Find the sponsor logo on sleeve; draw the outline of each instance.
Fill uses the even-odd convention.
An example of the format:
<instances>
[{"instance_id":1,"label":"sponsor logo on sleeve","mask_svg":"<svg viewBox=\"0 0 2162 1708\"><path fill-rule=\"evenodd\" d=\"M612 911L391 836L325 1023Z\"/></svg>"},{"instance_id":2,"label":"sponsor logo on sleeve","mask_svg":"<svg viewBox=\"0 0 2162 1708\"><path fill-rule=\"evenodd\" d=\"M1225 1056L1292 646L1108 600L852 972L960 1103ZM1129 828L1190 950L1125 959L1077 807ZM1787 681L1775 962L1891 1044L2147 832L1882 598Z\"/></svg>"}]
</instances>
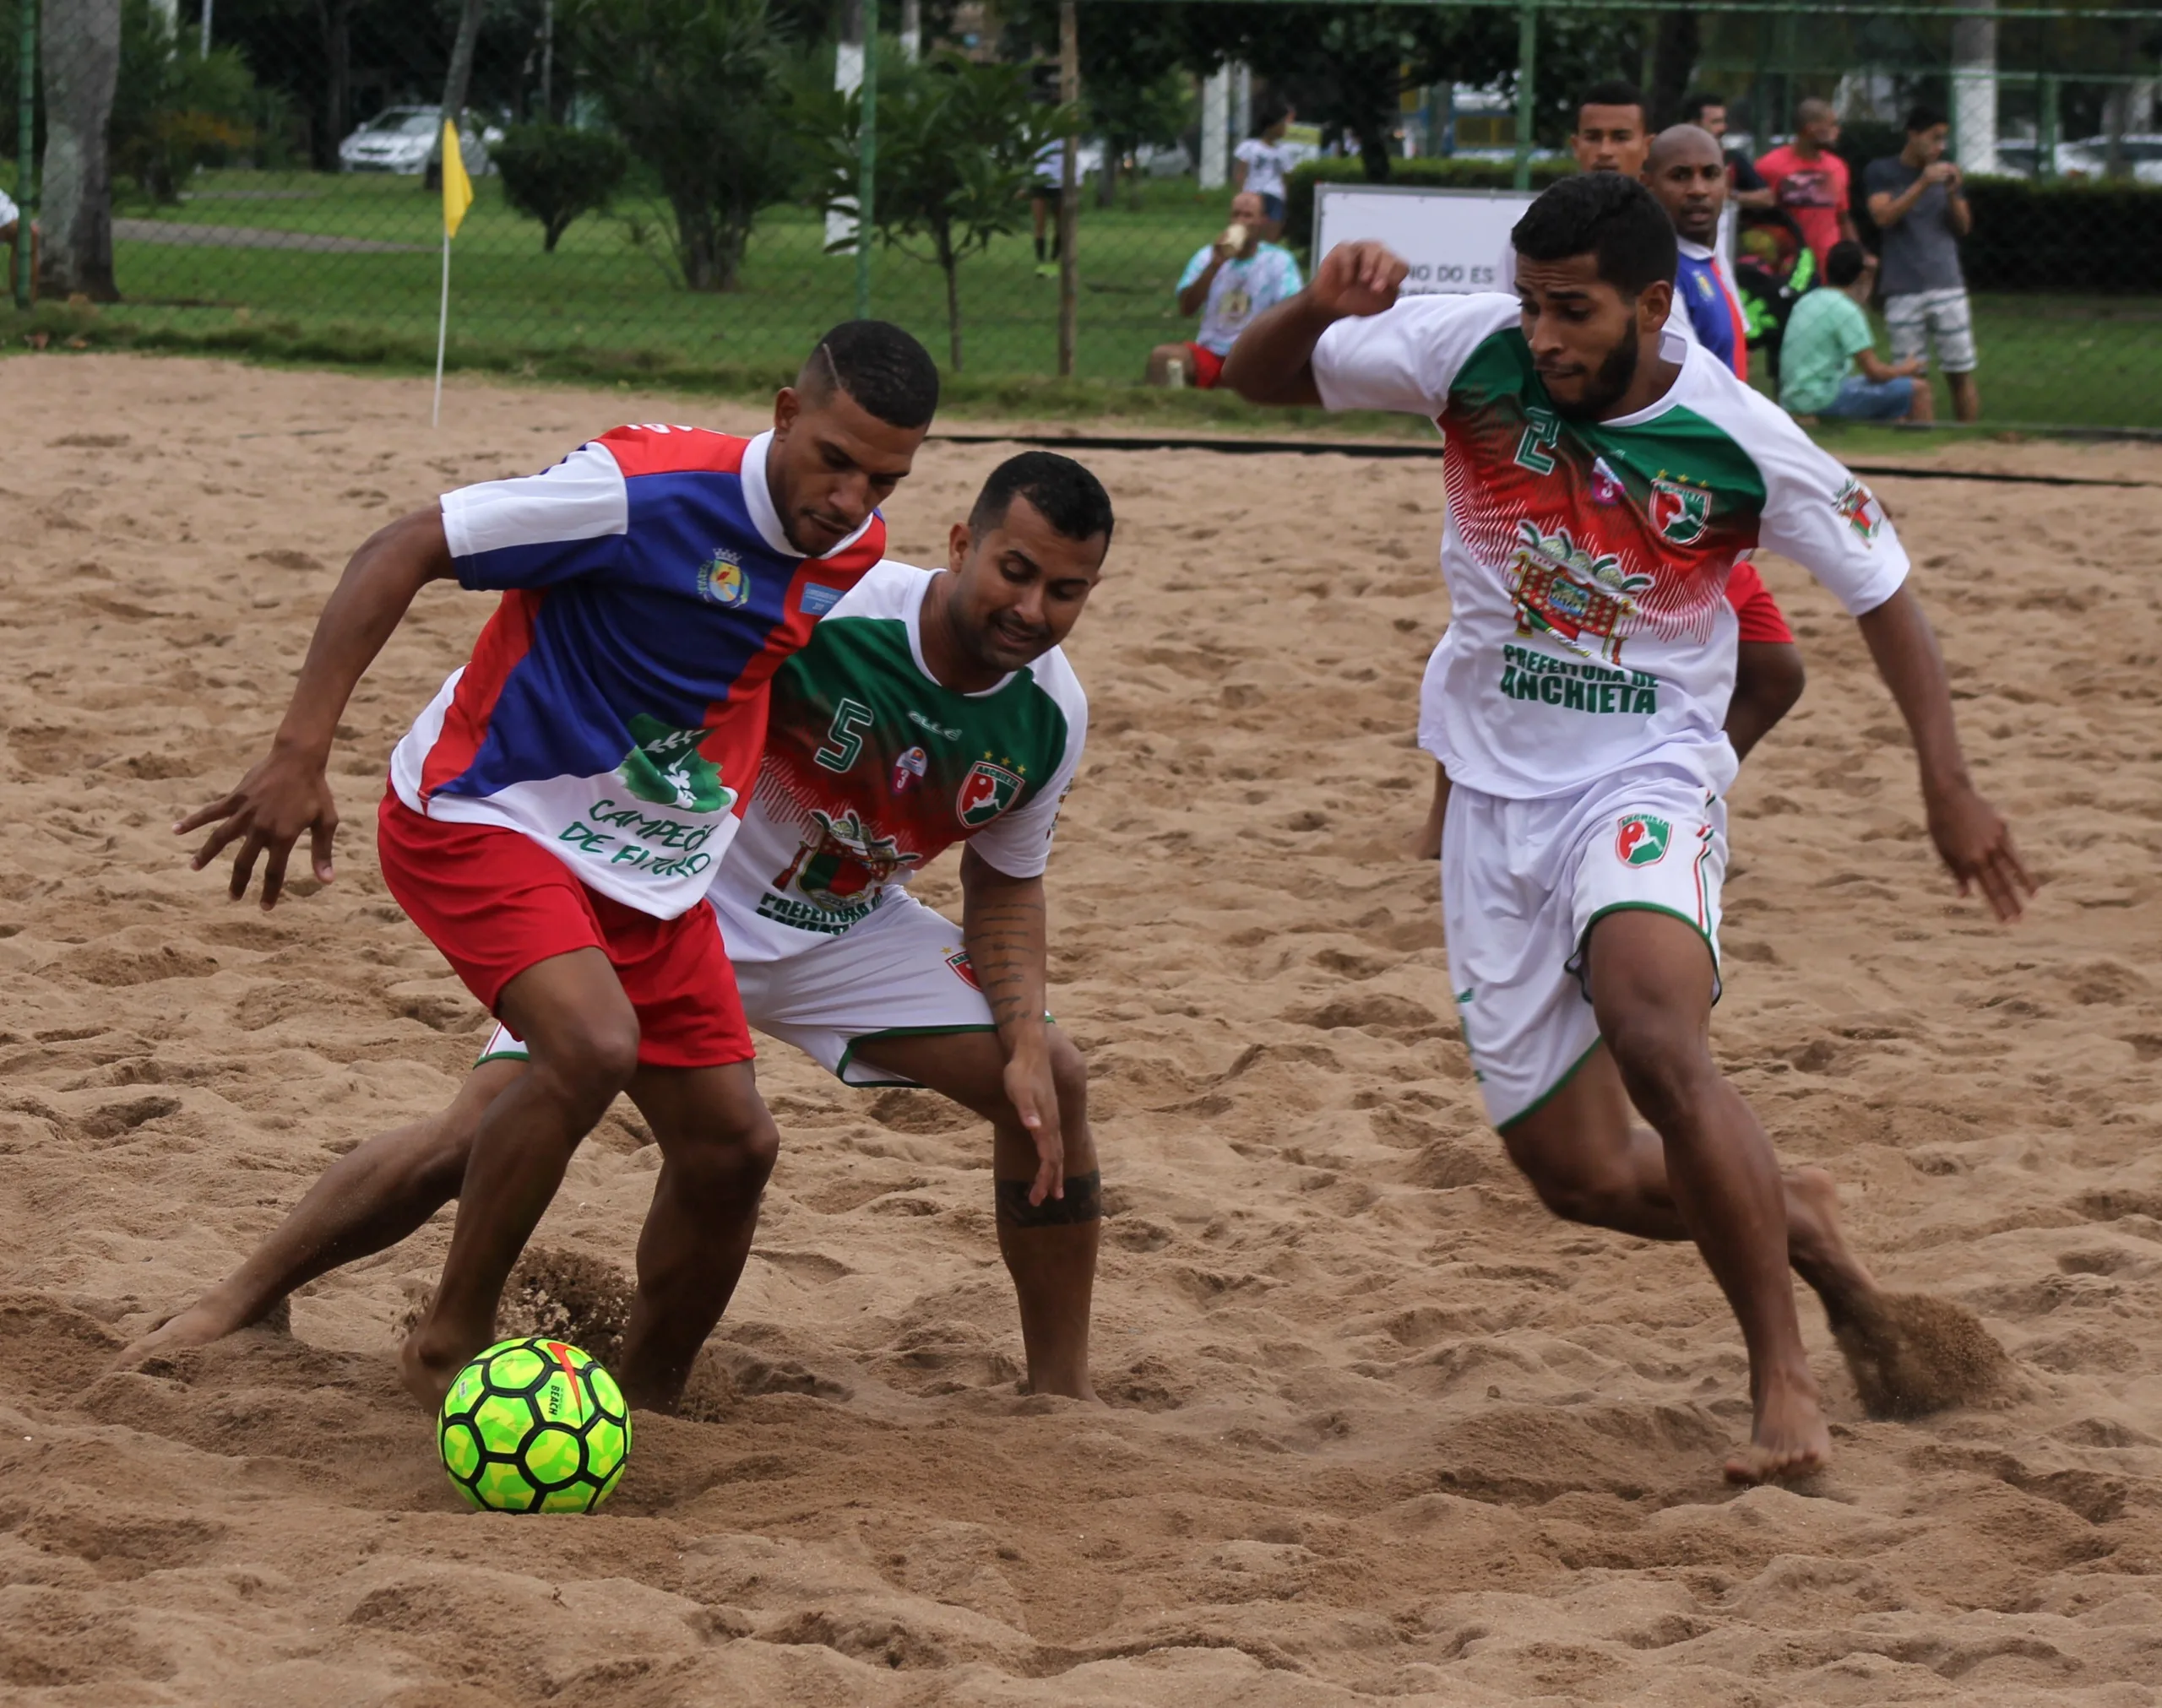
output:
<instances>
[{"instance_id":1,"label":"sponsor logo on sleeve","mask_svg":"<svg viewBox=\"0 0 2162 1708\"><path fill-rule=\"evenodd\" d=\"M1670 821L1651 815L1633 815L1622 818L1616 826L1616 857L1627 866L1643 867L1657 864L1665 855L1672 837Z\"/></svg>"},{"instance_id":2,"label":"sponsor logo on sleeve","mask_svg":"<svg viewBox=\"0 0 2162 1708\"><path fill-rule=\"evenodd\" d=\"M1873 546L1886 521L1881 504L1868 487L1857 480L1849 476L1839 489L1833 502L1838 514L1866 545Z\"/></svg>"},{"instance_id":3,"label":"sponsor logo on sleeve","mask_svg":"<svg viewBox=\"0 0 2162 1708\"><path fill-rule=\"evenodd\" d=\"M894 763L890 781L891 793L897 796L903 794L926 774L927 767L927 754L922 746L915 745L899 756Z\"/></svg>"},{"instance_id":4,"label":"sponsor logo on sleeve","mask_svg":"<svg viewBox=\"0 0 2162 1708\"><path fill-rule=\"evenodd\" d=\"M962 826L971 831L981 828L1003 814L1019 796L1024 786L1023 777L986 757L975 762L963 779L957 794L956 811Z\"/></svg>"},{"instance_id":5,"label":"sponsor logo on sleeve","mask_svg":"<svg viewBox=\"0 0 2162 1708\"><path fill-rule=\"evenodd\" d=\"M716 549L698 572L697 585L700 596L726 609L739 609L749 600L752 582L733 552L724 547Z\"/></svg>"}]
</instances>

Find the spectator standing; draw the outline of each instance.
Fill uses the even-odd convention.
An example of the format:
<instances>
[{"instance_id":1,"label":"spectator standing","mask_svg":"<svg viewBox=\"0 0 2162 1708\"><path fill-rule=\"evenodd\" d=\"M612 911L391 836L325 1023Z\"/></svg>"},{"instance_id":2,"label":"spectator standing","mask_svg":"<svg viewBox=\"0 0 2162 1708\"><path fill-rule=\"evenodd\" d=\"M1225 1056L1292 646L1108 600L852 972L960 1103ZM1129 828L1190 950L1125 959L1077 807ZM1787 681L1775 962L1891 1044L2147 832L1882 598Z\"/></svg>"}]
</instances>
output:
<instances>
[{"instance_id":1,"label":"spectator standing","mask_svg":"<svg viewBox=\"0 0 2162 1708\"><path fill-rule=\"evenodd\" d=\"M1724 153L1716 138L1699 126L1683 123L1660 133L1649 149L1643 177L1675 227L1678 251L1675 312L1687 319L1698 342L1741 379L1747 380L1746 327L1736 290L1717 252L1719 225L1729 191Z\"/></svg>"},{"instance_id":2,"label":"spectator standing","mask_svg":"<svg viewBox=\"0 0 2162 1708\"><path fill-rule=\"evenodd\" d=\"M1286 211L1287 178L1300 160L1297 147L1285 141L1287 130L1296 117L1296 111L1279 97L1270 96L1265 101L1252 134L1236 146L1233 170L1235 192L1255 193L1261 198L1264 239L1272 242L1281 237Z\"/></svg>"},{"instance_id":3,"label":"spectator standing","mask_svg":"<svg viewBox=\"0 0 2162 1708\"><path fill-rule=\"evenodd\" d=\"M1923 365L1918 357L1888 364L1878 356L1864 306L1875 285L1876 263L1859 242L1849 240L1834 244L1825 263L1825 285L1804 295L1795 305L1785 327L1781 360L1780 404L1795 416L1839 420L1925 421L1931 419L1930 393L1914 380Z\"/></svg>"},{"instance_id":4,"label":"spectator standing","mask_svg":"<svg viewBox=\"0 0 2162 1708\"><path fill-rule=\"evenodd\" d=\"M1642 176L1649 145L1648 108L1640 90L1623 79L1611 79L1593 84L1581 97L1571 144L1580 171L1586 172L1611 171L1632 178Z\"/></svg>"},{"instance_id":5,"label":"spectator standing","mask_svg":"<svg viewBox=\"0 0 2162 1708\"><path fill-rule=\"evenodd\" d=\"M1050 278L1057 276L1062 236L1057 216L1063 200L1064 139L1047 142L1036 155L1030 198L1037 277ZM1046 227L1051 230L1048 258L1046 253Z\"/></svg>"},{"instance_id":6,"label":"spectator standing","mask_svg":"<svg viewBox=\"0 0 2162 1708\"><path fill-rule=\"evenodd\" d=\"M1680 122L1703 128L1719 142L1725 162L1730 200L1739 208L1763 209L1774 205L1774 192L1747 155L1727 147L1725 140L1729 122L1725 97L1712 91L1696 91L1687 96L1682 103Z\"/></svg>"},{"instance_id":7,"label":"spectator standing","mask_svg":"<svg viewBox=\"0 0 2162 1708\"><path fill-rule=\"evenodd\" d=\"M1258 192L1242 191L1232 198L1230 224L1214 242L1195 252L1179 282L1177 301L1181 316L1203 315L1194 339L1156 346L1149 357L1146 379L1150 385L1192 384L1203 389L1215 387L1231 344L1257 314L1301 291L1303 283L1296 261L1288 251L1261 238L1263 204Z\"/></svg>"},{"instance_id":8,"label":"spectator standing","mask_svg":"<svg viewBox=\"0 0 2162 1708\"><path fill-rule=\"evenodd\" d=\"M1796 111L1797 131L1792 141L1757 158L1756 167L1774 193L1774 204L1792 216L1819 268L1826 266L1830 249L1839 241L1854 240L1856 234L1850 210L1850 173L1845 161L1831 150L1840 133L1840 123L1828 102L1811 98L1800 103Z\"/></svg>"},{"instance_id":9,"label":"spectator standing","mask_svg":"<svg viewBox=\"0 0 2162 1708\"><path fill-rule=\"evenodd\" d=\"M14 298L17 265L15 247L21 215L18 206L3 189L0 189L0 246L5 246L8 254L8 305L12 306ZM39 230L36 223L31 225L31 247L30 262L30 273L34 293L38 262L37 246Z\"/></svg>"},{"instance_id":10,"label":"spectator standing","mask_svg":"<svg viewBox=\"0 0 2162 1708\"><path fill-rule=\"evenodd\" d=\"M1958 240L1971 232L1973 221L1959 167L1943 158L1949 127L1942 113L1919 106L1906 117L1904 147L1899 155L1872 160L1864 171L1866 203L1882 236L1881 284L1891 350L1895 359L1911 357L1925 362L1931 351L1947 378L1957 420L1971 423L1980 414L1971 312L1958 253Z\"/></svg>"}]
</instances>

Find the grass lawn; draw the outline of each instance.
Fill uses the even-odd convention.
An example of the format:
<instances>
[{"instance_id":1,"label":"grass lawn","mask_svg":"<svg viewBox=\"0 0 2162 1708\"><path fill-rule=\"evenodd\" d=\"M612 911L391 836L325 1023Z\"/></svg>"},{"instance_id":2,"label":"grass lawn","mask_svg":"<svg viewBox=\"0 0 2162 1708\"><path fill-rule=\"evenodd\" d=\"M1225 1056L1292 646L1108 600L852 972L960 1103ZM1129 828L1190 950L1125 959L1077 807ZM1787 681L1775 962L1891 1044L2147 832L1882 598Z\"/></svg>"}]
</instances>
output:
<instances>
[{"instance_id":1,"label":"grass lawn","mask_svg":"<svg viewBox=\"0 0 2162 1708\"><path fill-rule=\"evenodd\" d=\"M121 205L116 268L126 301L69 329L96 343L211 349L297 361L408 365L432 361L440 279L439 200L416 180L382 176L204 172L179 208ZM508 209L497 179L483 179L453 255L451 365L571 377L628 375L755 389L787 374L821 330L854 312L855 259L823 253L823 221L803 208L769 209L753 234L736 290L693 294L676 283L666 209L638 194L573 225L552 256L541 251L538 226ZM1029 236L1006 236L961 267L964 375L954 399L1062 414L1109 411L1223 426L1253 414L1227 397L1143 397L1136 386L1149 347L1192 327L1176 315L1172 288L1188 257L1218 229L1222 201L1181 180L1146 183L1138 202L1102 209L1087 195L1080 221L1081 291L1078 385L1055 383L1057 280L1038 277ZM2162 298L1996 295L1975 301L1983 395L1988 424L2162 429ZM873 254L872 312L908 326L946 363L948 350L942 276L934 266L882 247ZM274 246L278 233L403 246L403 252L333 252ZM177 242L142 241L136 223L231 229L230 244L198 228ZM1940 380L1940 418L1951 415Z\"/></svg>"}]
</instances>

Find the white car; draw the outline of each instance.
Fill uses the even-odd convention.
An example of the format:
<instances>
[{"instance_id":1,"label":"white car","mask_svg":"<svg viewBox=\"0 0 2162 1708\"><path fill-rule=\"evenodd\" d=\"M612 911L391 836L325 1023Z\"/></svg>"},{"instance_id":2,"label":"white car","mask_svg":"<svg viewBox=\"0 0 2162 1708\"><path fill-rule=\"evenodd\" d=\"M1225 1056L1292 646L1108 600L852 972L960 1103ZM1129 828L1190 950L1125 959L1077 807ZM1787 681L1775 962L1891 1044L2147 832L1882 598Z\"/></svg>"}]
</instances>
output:
<instances>
[{"instance_id":1,"label":"white car","mask_svg":"<svg viewBox=\"0 0 2162 1708\"><path fill-rule=\"evenodd\" d=\"M376 116L344 140L338 151L342 171L386 171L400 175L422 174L437 146L442 127L440 106L392 106ZM503 138L501 128L481 122L475 131L460 131L460 153L470 176L484 176L490 169L488 148Z\"/></svg>"},{"instance_id":2,"label":"white car","mask_svg":"<svg viewBox=\"0 0 2162 1708\"><path fill-rule=\"evenodd\" d=\"M2149 133L2127 133L2119 139L2122 165L2132 182L2148 184L2162 183L2162 135ZM2110 156L2110 141L2106 136L2097 136L2062 144L2059 154L2067 176L2105 176Z\"/></svg>"}]
</instances>

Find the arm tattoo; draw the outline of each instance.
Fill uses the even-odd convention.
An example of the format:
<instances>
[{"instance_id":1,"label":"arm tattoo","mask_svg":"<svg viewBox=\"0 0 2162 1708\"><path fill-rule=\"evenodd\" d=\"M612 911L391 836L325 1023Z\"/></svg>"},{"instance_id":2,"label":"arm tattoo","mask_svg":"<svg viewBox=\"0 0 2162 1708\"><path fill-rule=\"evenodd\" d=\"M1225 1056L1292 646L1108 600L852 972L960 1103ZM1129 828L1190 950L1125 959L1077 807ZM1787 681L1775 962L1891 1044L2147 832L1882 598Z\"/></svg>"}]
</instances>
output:
<instances>
[{"instance_id":1,"label":"arm tattoo","mask_svg":"<svg viewBox=\"0 0 2162 1708\"><path fill-rule=\"evenodd\" d=\"M1067 1176L1064 1184L1065 1196L1062 1198L1047 1198L1040 1205L1031 1205L1028 1200L1032 1182L1028 1179L997 1179L995 1185L997 1219L1017 1228L1074 1225L1102 1219L1100 1169L1085 1174Z\"/></svg>"},{"instance_id":2,"label":"arm tattoo","mask_svg":"<svg viewBox=\"0 0 2162 1708\"><path fill-rule=\"evenodd\" d=\"M1046 978L1046 910L1040 885L1023 887L997 886L991 894L964 903L964 935L977 981L997 1025L1002 1029L1043 1013Z\"/></svg>"}]
</instances>

